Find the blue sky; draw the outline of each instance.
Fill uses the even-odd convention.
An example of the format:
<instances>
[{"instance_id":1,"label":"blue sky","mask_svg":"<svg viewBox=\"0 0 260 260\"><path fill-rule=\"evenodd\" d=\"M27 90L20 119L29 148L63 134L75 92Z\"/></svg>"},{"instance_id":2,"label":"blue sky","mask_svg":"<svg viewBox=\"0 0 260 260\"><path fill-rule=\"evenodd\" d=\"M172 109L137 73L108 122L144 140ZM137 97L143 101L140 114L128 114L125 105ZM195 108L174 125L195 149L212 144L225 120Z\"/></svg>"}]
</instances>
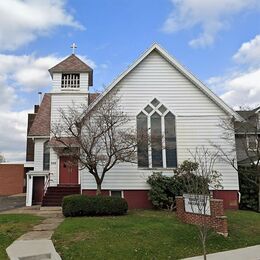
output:
<instances>
[{"instance_id":1,"label":"blue sky","mask_svg":"<svg viewBox=\"0 0 260 260\"><path fill-rule=\"evenodd\" d=\"M0 144L0 151L8 158L22 159L24 155L24 143L26 124L26 114L38 100L37 91L49 92L50 80L47 69L71 53L70 45L74 42L78 45L77 53L94 68L94 90L101 89L103 85L107 85L153 43L157 42L205 83L231 106L236 108L242 105L255 106L260 104L260 87L258 83L260 78L260 4L258 0L153 0L100 0L96 1L84 0L48 0L44 1L20 0L10 0L0 2L0 91L0 134L4 137ZM17 148L8 146L12 141L18 143Z\"/></svg>"}]
</instances>

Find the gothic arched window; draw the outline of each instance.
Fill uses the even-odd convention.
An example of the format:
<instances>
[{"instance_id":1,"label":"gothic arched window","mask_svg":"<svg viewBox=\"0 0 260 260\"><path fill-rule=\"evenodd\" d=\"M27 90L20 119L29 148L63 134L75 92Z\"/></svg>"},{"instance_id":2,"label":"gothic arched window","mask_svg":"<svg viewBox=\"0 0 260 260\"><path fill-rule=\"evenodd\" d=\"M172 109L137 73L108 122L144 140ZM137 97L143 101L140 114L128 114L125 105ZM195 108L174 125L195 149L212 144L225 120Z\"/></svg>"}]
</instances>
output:
<instances>
[{"instance_id":1,"label":"gothic arched window","mask_svg":"<svg viewBox=\"0 0 260 260\"><path fill-rule=\"evenodd\" d=\"M47 141L44 143L43 150L43 170L49 170L50 168L50 152L49 141Z\"/></svg>"},{"instance_id":2,"label":"gothic arched window","mask_svg":"<svg viewBox=\"0 0 260 260\"><path fill-rule=\"evenodd\" d=\"M148 154L148 137L147 132L148 134L147 121L147 117L142 111L137 117L137 135L138 142L137 147L138 145L138 166L141 167L149 167Z\"/></svg>"},{"instance_id":3,"label":"gothic arched window","mask_svg":"<svg viewBox=\"0 0 260 260\"><path fill-rule=\"evenodd\" d=\"M177 166L176 134L175 129L175 116L162 104L155 98L151 103L144 108L144 110L137 115L137 127L138 147L137 151L138 157L138 167L161 168L165 168L167 167L172 168Z\"/></svg>"}]
</instances>

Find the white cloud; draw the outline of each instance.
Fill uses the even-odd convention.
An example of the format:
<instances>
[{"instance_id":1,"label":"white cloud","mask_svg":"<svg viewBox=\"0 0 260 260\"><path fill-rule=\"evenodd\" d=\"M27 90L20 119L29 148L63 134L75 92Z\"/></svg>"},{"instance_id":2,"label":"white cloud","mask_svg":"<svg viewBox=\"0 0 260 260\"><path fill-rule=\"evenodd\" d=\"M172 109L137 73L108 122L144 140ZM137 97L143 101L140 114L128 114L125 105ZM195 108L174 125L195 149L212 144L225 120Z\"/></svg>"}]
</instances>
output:
<instances>
[{"instance_id":1,"label":"white cloud","mask_svg":"<svg viewBox=\"0 0 260 260\"><path fill-rule=\"evenodd\" d=\"M166 20L163 26L163 32L169 33L176 32L181 30L188 29L198 26L200 27L202 31L200 35L190 41L189 44L193 47L203 47L208 46L214 43L216 37L219 31L226 29L229 25L232 16L237 14L243 11L259 9L260 5L259 0L189 0L171 0L174 9Z\"/></svg>"},{"instance_id":2,"label":"white cloud","mask_svg":"<svg viewBox=\"0 0 260 260\"><path fill-rule=\"evenodd\" d=\"M25 160L25 142L26 138L27 118L27 114L32 111L28 110L24 110L19 112L15 112L9 111L3 110L5 111L0 111L0 120L1 124L0 131L0 151L5 157L7 161L12 161Z\"/></svg>"},{"instance_id":3,"label":"white cloud","mask_svg":"<svg viewBox=\"0 0 260 260\"><path fill-rule=\"evenodd\" d=\"M0 130L0 153L3 153L7 160L11 161L18 160L24 160L25 156L26 126L27 128L27 113L31 110L23 110L18 112L14 112L20 109L17 104L21 101L17 95L17 91L22 92L36 92L40 89L50 86L51 80L48 69L55 65L65 58L63 57L58 57L54 55L50 55L43 57L38 57L35 55L6 55L2 54L0 57ZM79 56L93 68L96 68L95 62L84 56Z\"/></svg>"},{"instance_id":4,"label":"white cloud","mask_svg":"<svg viewBox=\"0 0 260 260\"><path fill-rule=\"evenodd\" d=\"M50 86L50 77L48 71L49 67L50 68L59 62L62 58L51 55L44 57L37 57L34 55L20 55L22 56L0 54L0 76L5 77L5 85L10 85L14 88L18 88L22 91L34 91L40 88Z\"/></svg>"},{"instance_id":5,"label":"white cloud","mask_svg":"<svg viewBox=\"0 0 260 260\"><path fill-rule=\"evenodd\" d=\"M255 107L260 105L260 52L259 54L260 38L258 34L255 38L247 42L243 43L237 52L233 57L235 62L239 65L239 64L246 65L246 68L242 67L237 67L225 75L220 77L214 77L210 78L207 82L212 89L216 92L223 91L221 94L221 98L226 102L233 107L237 109L241 106Z\"/></svg>"},{"instance_id":6,"label":"white cloud","mask_svg":"<svg viewBox=\"0 0 260 260\"><path fill-rule=\"evenodd\" d=\"M6 1L0 1L0 50L14 50L34 40L40 36L47 35L53 31L57 26L68 26L83 30L85 28L78 22L73 17L65 8L65 0L10 0Z\"/></svg>"},{"instance_id":7,"label":"white cloud","mask_svg":"<svg viewBox=\"0 0 260 260\"><path fill-rule=\"evenodd\" d=\"M233 57L236 62L244 64L248 64L251 66L260 66L260 35L256 35L256 37L248 42L243 43L239 50L238 51Z\"/></svg>"},{"instance_id":8,"label":"white cloud","mask_svg":"<svg viewBox=\"0 0 260 260\"><path fill-rule=\"evenodd\" d=\"M15 87L22 91L29 92L35 91L41 88L48 87L51 83L51 79L49 74L48 69L55 65L66 57L58 57L54 55L50 55L43 57L37 57L34 55L20 55L22 56L0 54L0 81L1 77L5 82L5 85L11 84L13 88ZM91 67L96 68L95 62L85 56L79 56L79 57ZM0 86L0 89L7 87Z\"/></svg>"}]
</instances>

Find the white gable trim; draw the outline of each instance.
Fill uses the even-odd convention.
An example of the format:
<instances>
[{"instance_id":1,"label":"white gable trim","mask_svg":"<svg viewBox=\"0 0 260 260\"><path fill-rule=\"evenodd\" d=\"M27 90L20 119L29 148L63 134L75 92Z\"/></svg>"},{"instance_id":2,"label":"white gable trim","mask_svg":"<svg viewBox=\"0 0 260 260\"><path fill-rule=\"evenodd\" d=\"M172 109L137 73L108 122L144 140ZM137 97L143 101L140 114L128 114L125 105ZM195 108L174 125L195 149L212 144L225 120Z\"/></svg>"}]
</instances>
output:
<instances>
[{"instance_id":1,"label":"white gable trim","mask_svg":"<svg viewBox=\"0 0 260 260\"><path fill-rule=\"evenodd\" d=\"M228 114L232 116L237 120L240 121L244 121L244 119L224 102L224 101L215 94L199 80L190 72L175 59L165 50L157 44L155 43L146 51L126 70L116 78L96 100L91 104L89 108L90 110L107 94L129 73L143 60L153 51L155 50L163 57L174 67L187 78L214 102Z\"/></svg>"}]
</instances>

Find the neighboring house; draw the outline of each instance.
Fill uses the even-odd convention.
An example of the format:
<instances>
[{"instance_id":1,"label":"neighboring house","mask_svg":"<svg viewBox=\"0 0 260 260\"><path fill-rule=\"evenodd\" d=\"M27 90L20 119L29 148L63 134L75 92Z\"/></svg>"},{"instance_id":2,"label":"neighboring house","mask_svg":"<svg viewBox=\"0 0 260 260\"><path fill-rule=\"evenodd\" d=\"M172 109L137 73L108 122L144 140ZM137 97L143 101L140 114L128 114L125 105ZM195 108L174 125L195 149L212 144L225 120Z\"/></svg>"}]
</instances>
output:
<instances>
[{"instance_id":1,"label":"neighboring house","mask_svg":"<svg viewBox=\"0 0 260 260\"><path fill-rule=\"evenodd\" d=\"M149 186L146 181L148 176L159 171L168 174L173 174L173 169L185 160L191 158L191 152L200 146L211 147L212 143L221 144L223 149L231 150L228 144L221 137L223 129L218 125L221 118L234 118L241 122L241 117L163 49L155 43L135 62L110 85L102 95L88 93L93 81L93 70L73 54L63 61L49 70L52 78L52 88L51 93L45 94L39 108L37 106L35 113L29 116L29 127L27 153L27 160L34 160L34 170L27 173L27 206L37 203L44 205L59 205L62 195L76 193L95 194L96 186L94 178L85 170L74 167L68 174L67 157L56 153L53 148L54 143L51 138L51 126L60 120L59 108L66 109L70 105L78 106L85 102L92 103L93 108L110 94L120 95L120 104L124 111L130 118L129 126L138 130L155 132L161 136L145 147L138 147L138 164L122 163L114 166L106 175L102 185L103 193L112 196L120 196L126 199L130 208L147 208L151 206L148 196ZM237 173L228 163L219 160L216 164L216 168L222 175L223 190L213 191L214 198L224 198L225 208L237 208L239 186ZM166 149L169 145L176 149Z\"/></svg>"},{"instance_id":2,"label":"neighboring house","mask_svg":"<svg viewBox=\"0 0 260 260\"><path fill-rule=\"evenodd\" d=\"M235 122L235 133L236 143L237 159L238 165L243 166L248 166L260 159L260 107L256 108L251 110L241 110L236 112L241 115L240 116L244 118L244 122Z\"/></svg>"}]
</instances>

